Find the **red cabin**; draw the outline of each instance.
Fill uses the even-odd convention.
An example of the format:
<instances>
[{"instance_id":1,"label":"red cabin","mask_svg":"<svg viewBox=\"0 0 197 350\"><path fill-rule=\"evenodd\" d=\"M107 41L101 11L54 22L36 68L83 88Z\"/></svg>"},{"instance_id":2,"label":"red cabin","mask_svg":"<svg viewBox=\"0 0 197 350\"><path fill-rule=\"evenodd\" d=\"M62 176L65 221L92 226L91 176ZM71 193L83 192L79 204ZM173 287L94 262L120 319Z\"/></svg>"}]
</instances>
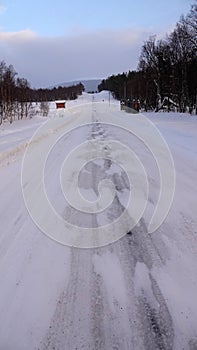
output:
<instances>
[{"instance_id":1,"label":"red cabin","mask_svg":"<svg viewBox=\"0 0 197 350\"><path fill-rule=\"evenodd\" d=\"M62 101L55 101L56 105L56 109L65 108L66 101L64 100L60 100Z\"/></svg>"}]
</instances>

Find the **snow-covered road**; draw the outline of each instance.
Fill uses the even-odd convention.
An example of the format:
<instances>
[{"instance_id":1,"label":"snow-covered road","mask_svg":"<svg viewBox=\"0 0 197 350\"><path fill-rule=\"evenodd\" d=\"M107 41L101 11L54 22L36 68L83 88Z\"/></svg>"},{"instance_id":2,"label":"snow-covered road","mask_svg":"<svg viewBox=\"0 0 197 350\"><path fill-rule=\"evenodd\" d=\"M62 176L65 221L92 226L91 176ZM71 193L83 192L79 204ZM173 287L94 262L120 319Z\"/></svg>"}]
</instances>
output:
<instances>
[{"instance_id":1,"label":"snow-covered road","mask_svg":"<svg viewBox=\"0 0 197 350\"><path fill-rule=\"evenodd\" d=\"M117 193L109 209L102 214L80 214L66 205L59 182L59 175L62 163L66 155L80 143L92 139L108 144L111 138L122 142L135 151L142 162L146 171L149 184L148 204L143 216L130 234L124 236L115 242L103 247L87 249L72 248L56 242L40 231L29 215L25 205L21 187L21 168L27 140L39 125L43 125L43 118L37 118L32 121L17 122L12 126L0 130L0 269L0 350L132 350L197 350L197 215L196 184L197 162L197 118L164 113L146 115L160 130L168 143L174 159L176 174L176 188L174 200L168 216L160 227L153 234L148 234L147 226L156 205L159 194L159 173L153 157L142 142L122 129L103 124L103 116L113 124L122 121L123 127L128 127L132 121L132 115L119 110L119 104L109 106L108 94L104 93L93 95L83 95L74 105L89 102L85 113L91 125L78 128L59 140L48 156L45 166L45 185L48 197L57 212L72 224L84 227L95 227L108 223L120 216L124 209L129 193L129 185L127 177L118 166L103 160L97 160L87 163L79 178L79 185L82 195L92 201L98 197L98 183L106 177L114 182ZM63 118L65 124L75 125L76 120L83 121L84 110L83 106L66 111L53 119ZM42 147L43 138L39 137L34 147ZM35 204L45 216L45 208L41 208L40 203ZM34 177L36 164L34 163L31 170Z\"/></svg>"},{"instance_id":2,"label":"snow-covered road","mask_svg":"<svg viewBox=\"0 0 197 350\"><path fill-rule=\"evenodd\" d=\"M28 140L40 125L43 121L43 118L45 121L45 118L38 117L33 119L22 121L21 120L14 123L11 129L10 125L2 126L1 128L0 147L0 151L2 152L8 149L16 147L19 144Z\"/></svg>"}]
</instances>

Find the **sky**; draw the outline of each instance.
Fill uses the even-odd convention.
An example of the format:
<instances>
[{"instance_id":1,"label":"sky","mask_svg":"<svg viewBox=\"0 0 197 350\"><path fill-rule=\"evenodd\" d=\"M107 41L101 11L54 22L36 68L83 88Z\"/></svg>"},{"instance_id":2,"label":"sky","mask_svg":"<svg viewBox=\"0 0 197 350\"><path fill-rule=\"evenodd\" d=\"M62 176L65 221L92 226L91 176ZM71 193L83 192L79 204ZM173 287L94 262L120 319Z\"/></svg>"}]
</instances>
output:
<instances>
[{"instance_id":1,"label":"sky","mask_svg":"<svg viewBox=\"0 0 197 350\"><path fill-rule=\"evenodd\" d=\"M76 0L72 1L64 0L51 1L41 0L28 1L24 0L0 0L0 61L4 59L7 64L12 64L20 77L25 77L30 83L32 87L46 87L63 82L83 79L102 78L125 71L136 69L141 48L144 41L148 39L150 35L156 35L160 38L172 30L182 14L188 13L194 0L123 0L119 1L105 0L95 1L91 0Z\"/></svg>"}]
</instances>

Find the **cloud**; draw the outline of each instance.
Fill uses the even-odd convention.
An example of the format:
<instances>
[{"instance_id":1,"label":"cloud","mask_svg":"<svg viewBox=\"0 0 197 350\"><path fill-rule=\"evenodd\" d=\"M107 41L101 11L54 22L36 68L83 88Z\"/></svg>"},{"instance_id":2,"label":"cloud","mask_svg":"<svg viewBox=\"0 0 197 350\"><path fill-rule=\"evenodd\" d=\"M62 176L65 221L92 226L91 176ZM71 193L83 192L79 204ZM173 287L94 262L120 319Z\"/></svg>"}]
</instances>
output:
<instances>
[{"instance_id":1,"label":"cloud","mask_svg":"<svg viewBox=\"0 0 197 350\"><path fill-rule=\"evenodd\" d=\"M4 41L10 42L10 43L14 42L18 42L18 43L25 40L28 41L36 37L36 34L30 30L26 29L28 30L25 30L17 32L0 32L0 43Z\"/></svg>"},{"instance_id":2,"label":"cloud","mask_svg":"<svg viewBox=\"0 0 197 350\"><path fill-rule=\"evenodd\" d=\"M26 30L16 33L0 32L0 49L1 55L0 59L4 59L7 64L12 64L21 77L23 76L29 80L32 86L50 86L54 84L77 79L98 77L105 77L111 74L129 70L136 68L138 59L143 41L148 38L149 33L139 29L128 28L123 30L116 31L108 30L93 32L78 32L74 35L58 37L40 37L30 30Z\"/></svg>"}]
</instances>

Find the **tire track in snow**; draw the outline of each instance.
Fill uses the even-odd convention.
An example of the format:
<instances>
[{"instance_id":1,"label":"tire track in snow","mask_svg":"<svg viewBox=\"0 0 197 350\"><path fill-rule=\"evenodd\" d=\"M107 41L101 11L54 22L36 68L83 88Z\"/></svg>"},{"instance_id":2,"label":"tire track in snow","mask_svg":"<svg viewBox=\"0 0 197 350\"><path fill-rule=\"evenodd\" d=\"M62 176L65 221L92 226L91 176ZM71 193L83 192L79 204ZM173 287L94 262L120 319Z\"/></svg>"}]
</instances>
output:
<instances>
[{"instance_id":1,"label":"tire track in snow","mask_svg":"<svg viewBox=\"0 0 197 350\"><path fill-rule=\"evenodd\" d=\"M90 252L71 248L70 279L68 283L68 287L62 291L57 302L55 311L51 320L48 331L41 344L41 350L64 350L71 349L69 350L82 349L92 349L90 330L90 312L89 308L90 292L89 290L90 284L89 280L92 275L92 269L90 256Z\"/></svg>"}]
</instances>

